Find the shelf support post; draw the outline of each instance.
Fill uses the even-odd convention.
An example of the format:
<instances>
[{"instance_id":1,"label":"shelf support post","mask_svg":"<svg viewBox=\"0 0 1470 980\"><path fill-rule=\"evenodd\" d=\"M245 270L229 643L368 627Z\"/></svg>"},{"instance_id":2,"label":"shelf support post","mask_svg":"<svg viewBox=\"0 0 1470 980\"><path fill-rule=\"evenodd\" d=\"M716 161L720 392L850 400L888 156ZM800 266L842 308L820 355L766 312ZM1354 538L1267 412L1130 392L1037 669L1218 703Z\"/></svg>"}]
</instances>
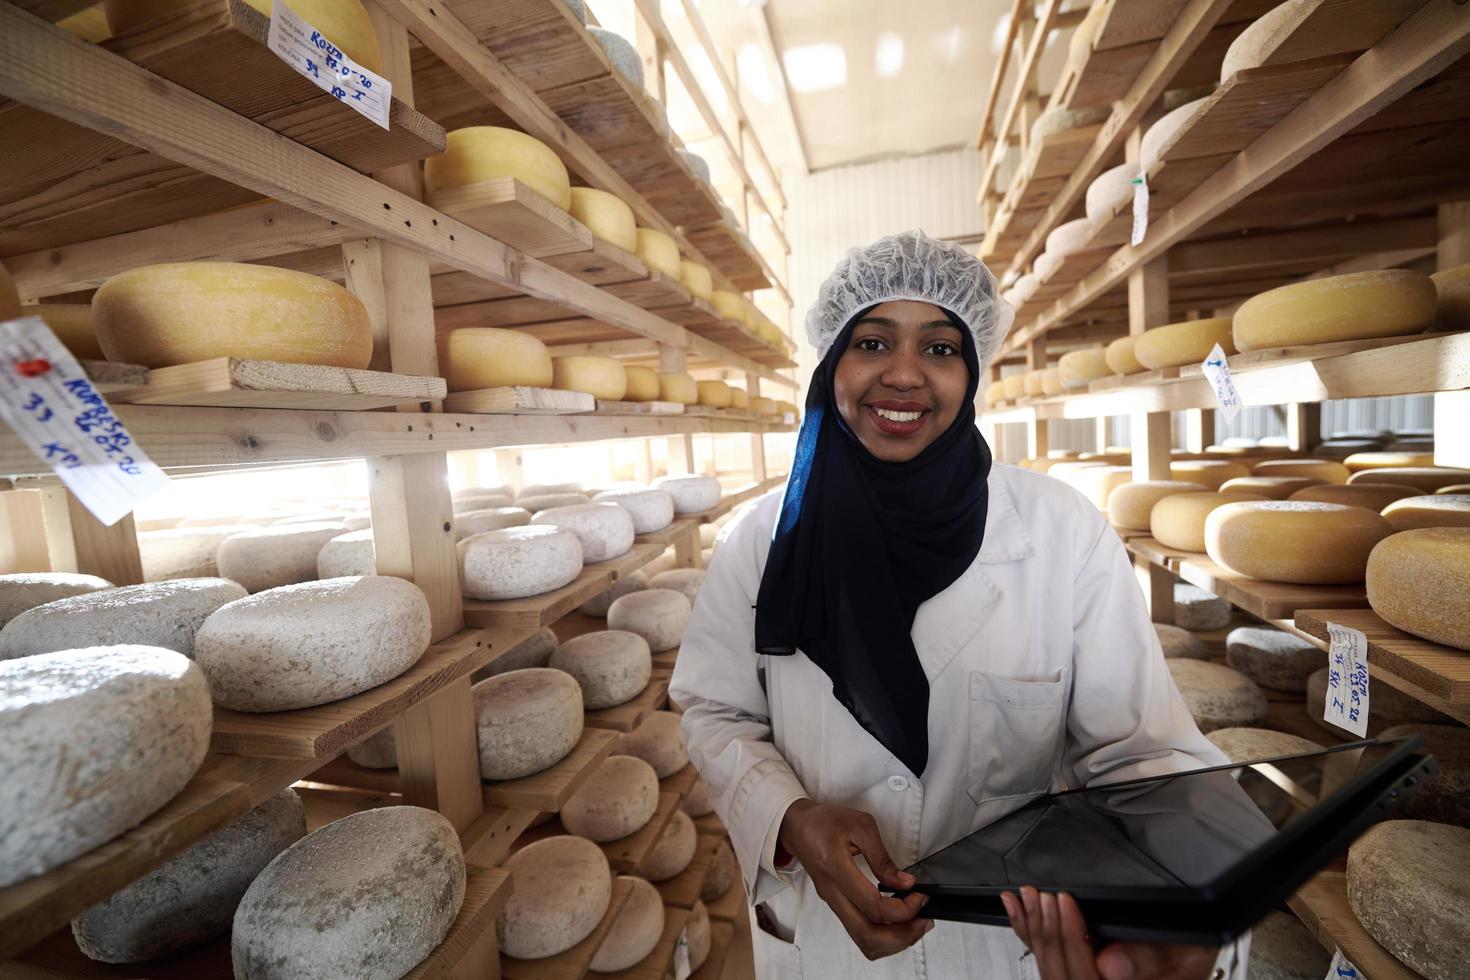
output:
<instances>
[{"instance_id":1,"label":"shelf support post","mask_svg":"<svg viewBox=\"0 0 1470 980\"><path fill-rule=\"evenodd\" d=\"M750 444L752 479L756 482L764 482L767 478L767 467L764 443L764 432L755 432L750 435ZM746 390L749 398L761 396L761 380L758 375L746 373Z\"/></svg>"},{"instance_id":2,"label":"shelf support post","mask_svg":"<svg viewBox=\"0 0 1470 980\"><path fill-rule=\"evenodd\" d=\"M1321 402L1310 403L1291 403L1285 406L1288 443L1291 450L1299 452L1309 452L1321 441Z\"/></svg>"},{"instance_id":3,"label":"shelf support post","mask_svg":"<svg viewBox=\"0 0 1470 980\"><path fill-rule=\"evenodd\" d=\"M96 575L118 585L142 584L143 579L134 518L130 512L111 526L102 525L64 485L40 489L42 520L51 570Z\"/></svg>"},{"instance_id":4,"label":"shelf support post","mask_svg":"<svg viewBox=\"0 0 1470 980\"><path fill-rule=\"evenodd\" d=\"M1169 412L1133 413L1130 424L1132 451L1133 479L1138 482L1169 479L1172 441L1171 416ZM1130 273L1128 282L1129 335L1138 336L1148 329L1168 322L1169 305L1167 252ZM1144 559L1135 557L1135 569L1153 621L1173 623L1173 595L1174 577L1170 572Z\"/></svg>"},{"instance_id":5,"label":"shelf support post","mask_svg":"<svg viewBox=\"0 0 1470 980\"><path fill-rule=\"evenodd\" d=\"M694 450L692 433L679 436L669 436L666 440L668 463L668 471L670 475L685 475L694 473ZM687 358L684 350L665 344L659 344L660 373L683 373L687 371Z\"/></svg>"},{"instance_id":6,"label":"shelf support post","mask_svg":"<svg viewBox=\"0 0 1470 980\"><path fill-rule=\"evenodd\" d=\"M1049 451L1049 423L1047 419L1039 418L1034 414L1026 421L1027 433L1027 454L1030 459L1044 459ZM1027 346L1027 370L1043 370L1046 366L1046 342L1044 337L1039 337Z\"/></svg>"},{"instance_id":7,"label":"shelf support post","mask_svg":"<svg viewBox=\"0 0 1470 980\"><path fill-rule=\"evenodd\" d=\"M1201 453L1214 442L1215 422L1215 410L1211 408L1186 409L1185 418L1185 441L1187 450L1191 453Z\"/></svg>"}]
</instances>

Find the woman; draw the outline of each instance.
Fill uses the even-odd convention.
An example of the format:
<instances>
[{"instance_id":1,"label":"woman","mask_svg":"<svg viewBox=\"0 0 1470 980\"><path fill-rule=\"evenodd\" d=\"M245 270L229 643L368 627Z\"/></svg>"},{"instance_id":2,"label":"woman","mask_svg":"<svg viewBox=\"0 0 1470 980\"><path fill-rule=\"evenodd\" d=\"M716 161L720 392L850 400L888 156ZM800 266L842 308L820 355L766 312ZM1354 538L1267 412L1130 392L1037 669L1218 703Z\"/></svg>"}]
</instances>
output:
<instances>
[{"instance_id":1,"label":"woman","mask_svg":"<svg viewBox=\"0 0 1470 980\"><path fill-rule=\"evenodd\" d=\"M757 500L725 531L684 638L670 693L682 707L688 748L732 839L752 905L757 973L762 977L885 977L1202 978L1244 968L1240 949L1215 950L1120 943L1095 953L1074 902L1026 889L1006 899L1015 931L924 919L922 896L882 897L872 876L892 891L912 884L904 868L1054 788L1186 770L1226 761L1199 733L1173 686L1122 544L1093 505L1059 482L1014 467L994 465L974 423L975 389L1013 319L988 270L961 248L915 231L853 250L829 277L807 319L807 335L821 354L786 490Z\"/></svg>"}]
</instances>

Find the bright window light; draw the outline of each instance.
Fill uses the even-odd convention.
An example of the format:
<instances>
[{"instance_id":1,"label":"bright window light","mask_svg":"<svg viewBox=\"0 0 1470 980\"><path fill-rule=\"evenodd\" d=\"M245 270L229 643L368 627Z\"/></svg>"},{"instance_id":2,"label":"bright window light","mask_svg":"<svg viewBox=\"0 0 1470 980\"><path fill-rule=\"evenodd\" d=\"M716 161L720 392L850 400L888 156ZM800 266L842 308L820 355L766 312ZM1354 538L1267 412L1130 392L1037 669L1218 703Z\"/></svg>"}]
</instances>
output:
<instances>
[{"instance_id":1,"label":"bright window light","mask_svg":"<svg viewBox=\"0 0 1470 980\"><path fill-rule=\"evenodd\" d=\"M958 59L963 45L964 35L963 28L955 26L936 36L934 40L934 49L947 60L952 62Z\"/></svg>"},{"instance_id":2,"label":"bright window light","mask_svg":"<svg viewBox=\"0 0 1470 980\"><path fill-rule=\"evenodd\" d=\"M878 37L875 53L875 71L880 78L890 78L896 76L902 69L904 62L904 43L902 37L892 32L885 32Z\"/></svg>"},{"instance_id":3,"label":"bright window light","mask_svg":"<svg viewBox=\"0 0 1470 980\"><path fill-rule=\"evenodd\" d=\"M1004 46L1010 23L1010 12L1006 10L997 21L991 37L991 50L993 54L999 55Z\"/></svg>"},{"instance_id":4,"label":"bright window light","mask_svg":"<svg viewBox=\"0 0 1470 980\"><path fill-rule=\"evenodd\" d=\"M840 45L829 43L820 43L789 48L783 52L783 61L788 81L794 91L801 92L819 92L843 87L847 80L847 69L844 49Z\"/></svg>"},{"instance_id":5,"label":"bright window light","mask_svg":"<svg viewBox=\"0 0 1470 980\"><path fill-rule=\"evenodd\" d=\"M769 70L760 48L756 44L746 43L740 46L737 53L737 62L740 85L745 89L758 101L765 104L775 104L776 94Z\"/></svg>"},{"instance_id":6,"label":"bright window light","mask_svg":"<svg viewBox=\"0 0 1470 980\"><path fill-rule=\"evenodd\" d=\"M728 101L725 95L725 90L703 46L699 46L688 53L687 60L690 68L700 89L717 113L724 113L728 107Z\"/></svg>"}]
</instances>

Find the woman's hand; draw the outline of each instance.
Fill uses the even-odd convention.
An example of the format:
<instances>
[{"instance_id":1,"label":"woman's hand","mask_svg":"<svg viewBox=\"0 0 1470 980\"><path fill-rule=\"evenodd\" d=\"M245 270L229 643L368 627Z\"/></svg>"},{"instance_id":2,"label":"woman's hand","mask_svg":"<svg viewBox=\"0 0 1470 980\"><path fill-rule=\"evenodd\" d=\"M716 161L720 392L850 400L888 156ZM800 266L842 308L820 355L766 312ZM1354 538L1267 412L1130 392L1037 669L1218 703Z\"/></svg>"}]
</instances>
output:
<instances>
[{"instance_id":1,"label":"woman's hand","mask_svg":"<svg viewBox=\"0 0 1470 980\"><path fill-rule=\"evenodd\" d=\"M1075 900L1068 894L1041 893L1029 886L1021 888L1019 896L1006 892L1001 897L1015 933L1035 956L1041 980L1207 980L1219 951L1208 947L1150 943L1112 943L1097 953L1088 938L1085 921Z\"/></svg>"},{"instance_id":2,"label":"woman's hand","mask_svg":"<svg viewBox=\"0 0 1470 980\"><path fill-rule=\"evenodd\" d=\"M899 871L884 847L874 818L868 813L840 806L819 804L807 799L791 804L783 819L778 838L782 847L802 864L818 895L828 904L863 954L871 960L898 953L912 945L933 927L934 921L917 917L928 897L914 893L903 899L884 895L859 869L854 859L860 853L880 883L894 889L908 889L916 882L912 875Z\"/></svg>"}]
</instances>

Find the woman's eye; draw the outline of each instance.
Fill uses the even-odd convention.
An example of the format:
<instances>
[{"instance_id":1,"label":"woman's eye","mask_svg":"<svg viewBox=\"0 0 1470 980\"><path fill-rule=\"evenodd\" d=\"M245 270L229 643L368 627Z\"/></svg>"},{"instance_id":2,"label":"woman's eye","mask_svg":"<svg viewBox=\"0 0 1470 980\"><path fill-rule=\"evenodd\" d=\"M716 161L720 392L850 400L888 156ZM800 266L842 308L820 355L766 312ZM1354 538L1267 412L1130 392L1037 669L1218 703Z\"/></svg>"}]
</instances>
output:
<instances>
[{"instance_id":1,"label":"woman's eye","mask_svg":"<svg viewBox=\"0 0 1470 980\"><path fill-rule=\"evenodd\" d=\"M930 345L928 349L930 353L938 356L945 357L953 356L959 352L957 348L952 344L947 342L941 342Z\"/></svg>"},{"instance_id":2,"label":"woman's eye","mask_svg":"<svg viewBox=\"0 0 1470 980\"><path fill-rule=\"evenodd\" d=\"M861 338L852 345L857 349L865 351L878 351L884 348L883 341L875 337Z\"/></svg>"}]
</instances>

